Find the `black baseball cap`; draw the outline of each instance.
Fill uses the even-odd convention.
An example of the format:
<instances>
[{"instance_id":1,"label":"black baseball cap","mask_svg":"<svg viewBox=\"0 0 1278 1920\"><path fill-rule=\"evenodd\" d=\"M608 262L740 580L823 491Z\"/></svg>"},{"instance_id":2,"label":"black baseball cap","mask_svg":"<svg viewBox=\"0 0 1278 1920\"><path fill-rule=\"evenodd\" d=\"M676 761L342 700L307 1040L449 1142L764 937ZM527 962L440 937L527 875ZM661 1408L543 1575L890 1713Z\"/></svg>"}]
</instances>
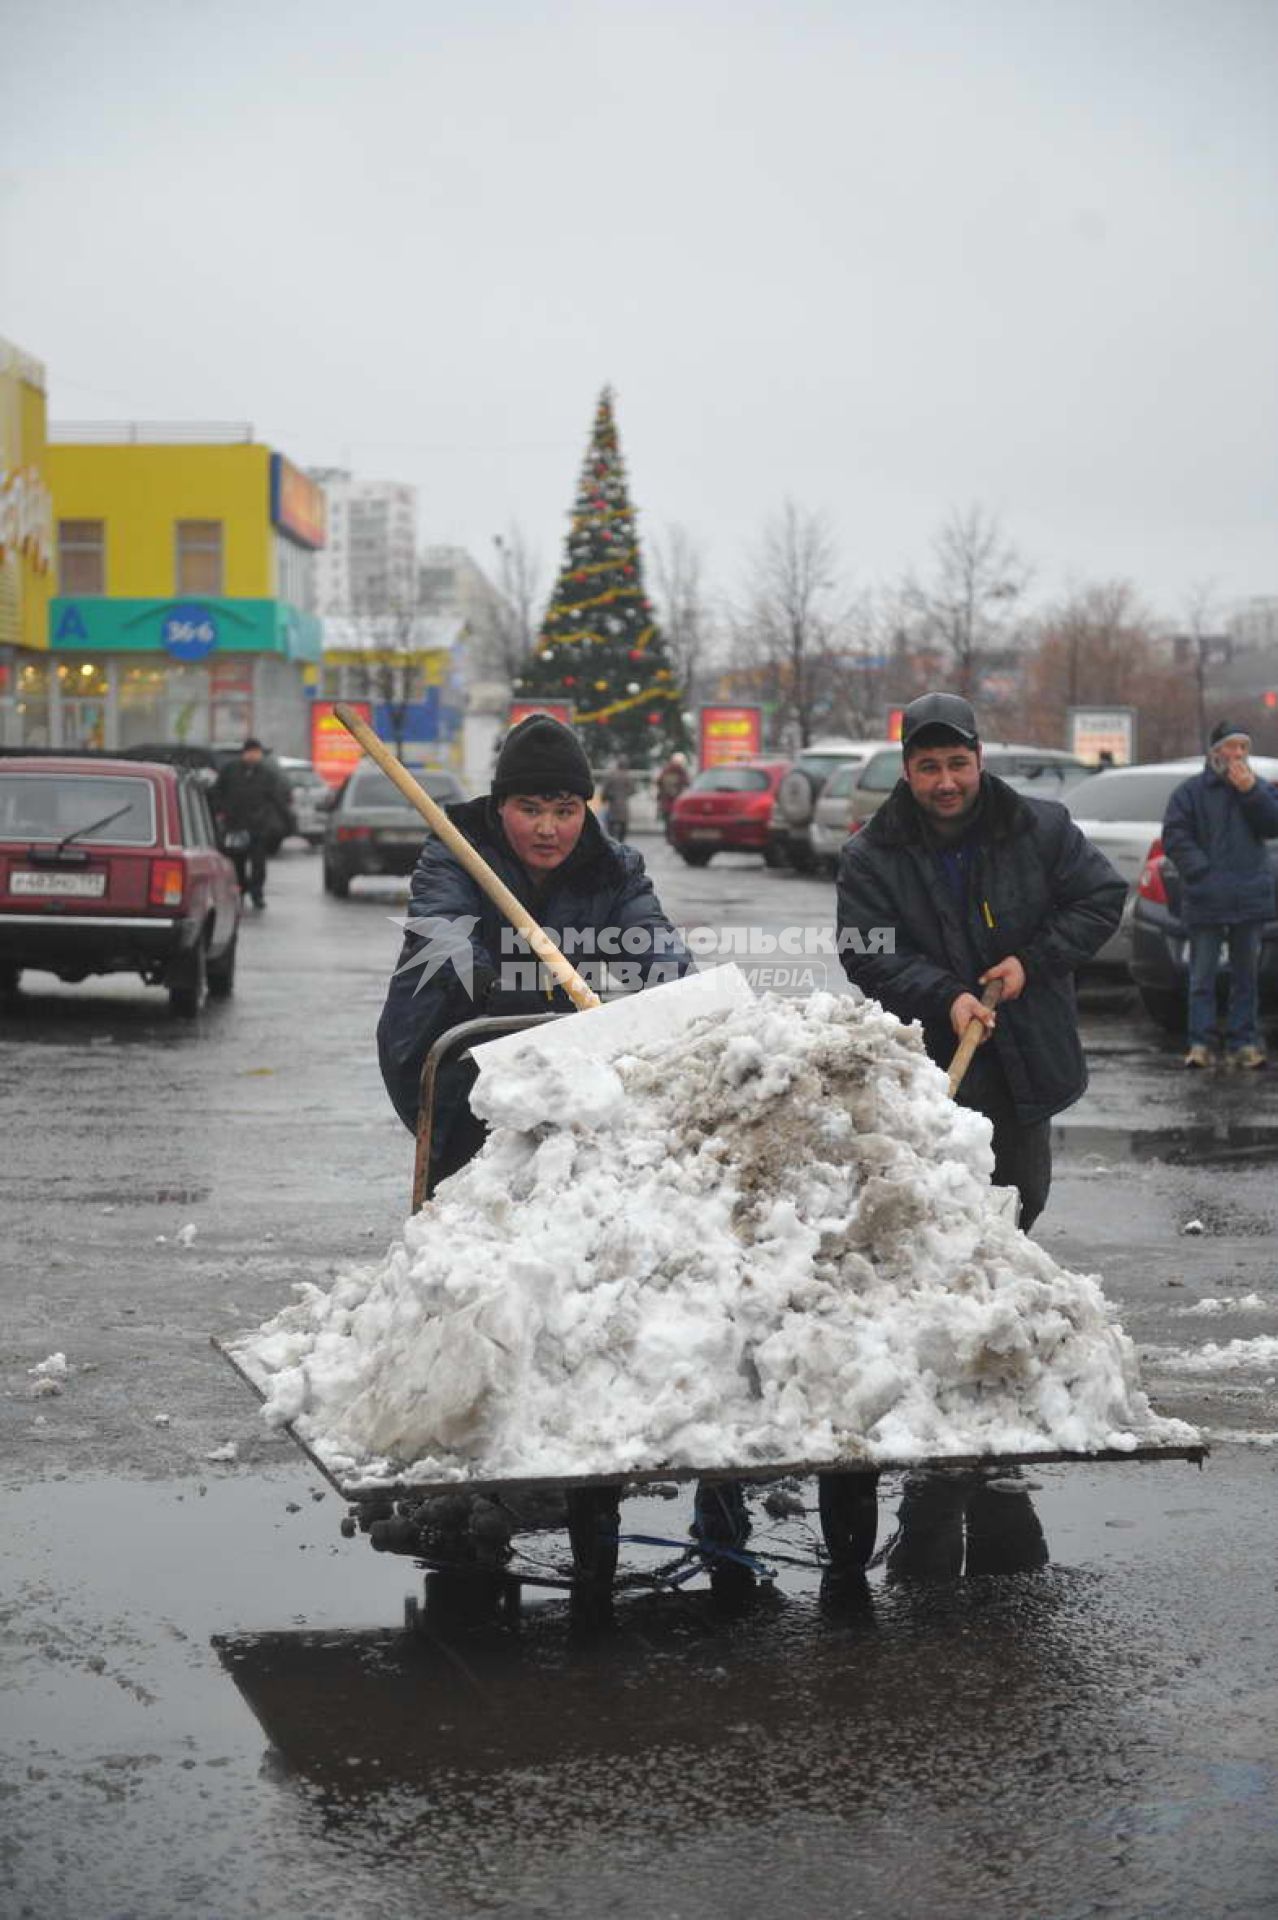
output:
<instances>
[{"instance_id":1,"label":"black baseball cap","mask_svg":"<svg viewBox=\"0 0 1278 1920\"><path fill-rule=\"evenodd\" d=\"M920 697L907 706L902 714L901 741L903 749L956 743L971 749L979 747L979 734L973 707L960 696L944 693L932 693Z\"/></svg>"}]
</instances>

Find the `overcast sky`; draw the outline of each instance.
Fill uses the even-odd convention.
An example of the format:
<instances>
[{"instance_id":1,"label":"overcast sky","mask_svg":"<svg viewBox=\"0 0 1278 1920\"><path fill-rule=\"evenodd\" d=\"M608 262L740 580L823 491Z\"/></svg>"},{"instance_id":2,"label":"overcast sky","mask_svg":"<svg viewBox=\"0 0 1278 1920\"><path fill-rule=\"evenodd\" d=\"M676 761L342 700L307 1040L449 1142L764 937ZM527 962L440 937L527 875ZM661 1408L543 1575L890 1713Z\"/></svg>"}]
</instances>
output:
<instances>
[{"instance_id":1,"label":"overcast sky","mask_svg":"<svg viewBox=\"0 0 1278 1920\"><path fill-rule=\"evenodd\" d=\"M466 544L482 562L512 518L555 565L595 397L611 380L643 529L680 521L706 545L713 576L731 586L761 525L786 496L830 514L850 581L870 586L921 562L948 511L979 500L1034 563L1039 599L1075 581L1126 574L1170 618L1196 582L1215 579L1222 603L1278 588L1278 3L1258 0L456 0L0 0L0 331L47 362L53 419L243 419L292 458L417 483L423 540Z\"/></svg>"}]
</instances>

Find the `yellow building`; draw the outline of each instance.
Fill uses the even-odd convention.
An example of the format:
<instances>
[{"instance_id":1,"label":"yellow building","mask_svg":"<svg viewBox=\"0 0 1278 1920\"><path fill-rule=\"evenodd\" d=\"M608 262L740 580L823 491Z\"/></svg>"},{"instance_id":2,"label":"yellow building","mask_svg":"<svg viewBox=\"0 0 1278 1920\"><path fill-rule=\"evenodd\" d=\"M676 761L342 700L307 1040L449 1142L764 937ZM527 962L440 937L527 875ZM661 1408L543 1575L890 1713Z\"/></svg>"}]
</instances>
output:
<instances>
[{"instance_id":1,"label":"yellow building","mask_svg":"<svg viewBox=\"0 0 1278 1920\"><path fill-rule=\"evenodd\" d=\"M45 372L41 363L0 338L0 745L21 745L30 733L47 735L48 669L48 607L51 587L52 517L45 462L46 440Z\"/></svg>"},{"instance_id":2,"label":"yellow building","mask_svg":"<svg viewBox=\"0 0 1278 1920\"><path fill-rule=\"evenodd\" d=\"M115 749L157 742L234 745L253 732L277 751L305 755L309 750L309 701L320 659L321 625L313 610L312 556L325 538L323 490L278 453L254 441L250 429L133 427L122 429L52 428L46 461L54 500L57 590L49 606L48 631L53 668L49 735L54 745Z\"/></svg>"}]
</instances>

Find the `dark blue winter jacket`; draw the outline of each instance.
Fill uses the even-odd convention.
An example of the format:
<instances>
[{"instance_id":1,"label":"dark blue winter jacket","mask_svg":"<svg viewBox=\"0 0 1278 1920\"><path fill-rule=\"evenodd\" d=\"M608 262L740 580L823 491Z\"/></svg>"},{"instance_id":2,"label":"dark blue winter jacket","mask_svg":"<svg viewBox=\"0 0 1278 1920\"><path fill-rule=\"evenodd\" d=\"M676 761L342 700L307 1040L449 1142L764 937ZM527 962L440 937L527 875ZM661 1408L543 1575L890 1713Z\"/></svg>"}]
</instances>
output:
<instances>
[{"instance_id":1,"label":"dark blue winter jacket","mask_svg":"<svg viewBox=\"0 0 1278 1920\"><path fill-rule=\"evenodd\" d=\"M1264 922L1275 914L1275 887L1264 841L1278 836L1278 793L1260 778L1247 793L1240 792L1208 764L1203 772L1184 781L1173 793L1167 805L1162 834L1164 849L1176 866L1182 882L1182 918L1188 927Z\"/></svg>"},{"instance_id":2,"label":"dark blue winter jacket","mask_svg":"<svg viewBox=\"0 0 1278 1920\"><path fill-rule=\"evenodd\" d=\"M948 1013L960 992L980 993L979 974L1014 953L1021 961L1027 980L1022 996L1000 1008L992 1043L979 1048L959 1094L962 1103L988 1112L1009 1096L1022 1123L1040 1122L1078 1100L1088 1081L1077 1027L1073 971L1097 951L1118 925L1127 889L1107 858L1085 838L1060 803L1022 797L1001 780L986 773L959 888L904 779L860 833L845 843L838 870L838 909L841 961L851 981L901 1019L920 1021L929 1057L946 1067L958 1045Z\"/></svg>"},{"instance_id":3,"label":"dark blue winter jacket","mask_svg":"<svg viewBox=\"0 0 1278 1920\"><path fill-rule=\"evenodd\" d=\"M405 1126L416 1129L422 1067L430 1047L448 1029L487 1013L572 1011L572 1003L560 988L548 992L533 982L537 967L502 914L442 842L432 835L425 843L413 875L408 931L378 1026L379 1062L389 1095ZM448 808L449 817L591 983L597 986L602 963L622 984L655 985L693 970L691 957L666 918L638 851L608 839L589 811L578 844L560 867L535 879L513 853L492 800L483 798ZM437 1104L432 1136L432 1157L439 1163L474 1074L470 1068L447 1075Z\"/></svg>"}]
</instances>

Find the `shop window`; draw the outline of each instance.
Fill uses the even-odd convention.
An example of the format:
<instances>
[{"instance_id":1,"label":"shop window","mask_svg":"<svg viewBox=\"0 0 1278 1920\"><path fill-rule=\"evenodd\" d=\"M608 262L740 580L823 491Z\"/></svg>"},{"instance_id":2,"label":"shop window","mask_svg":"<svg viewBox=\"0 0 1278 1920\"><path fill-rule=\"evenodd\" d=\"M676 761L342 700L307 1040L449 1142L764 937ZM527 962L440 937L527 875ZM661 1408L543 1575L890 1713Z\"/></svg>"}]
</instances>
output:
<instances>
[{"instance_id":1,"label":"shop window","mask_svg":"<svg viewBox=\"0 0 1278 1920\"><path fill-rule=\"evenodd\" d=\"M180 594L221 596L223 590L223 525L220 521L185 520L176 522L176 591Z\"/></svg>"},{"instance_id":2,"label":"shop window","mask_svg":"<svg viewBox=\"0 0 1278 1920\"><path fill-rule=\"evenodd\" d=\"M64 596L75 597L102 595L106 592L105 569L105 523L101 520L58 520L58 572L60 591Z\"/></svg>"}]
</instances>

